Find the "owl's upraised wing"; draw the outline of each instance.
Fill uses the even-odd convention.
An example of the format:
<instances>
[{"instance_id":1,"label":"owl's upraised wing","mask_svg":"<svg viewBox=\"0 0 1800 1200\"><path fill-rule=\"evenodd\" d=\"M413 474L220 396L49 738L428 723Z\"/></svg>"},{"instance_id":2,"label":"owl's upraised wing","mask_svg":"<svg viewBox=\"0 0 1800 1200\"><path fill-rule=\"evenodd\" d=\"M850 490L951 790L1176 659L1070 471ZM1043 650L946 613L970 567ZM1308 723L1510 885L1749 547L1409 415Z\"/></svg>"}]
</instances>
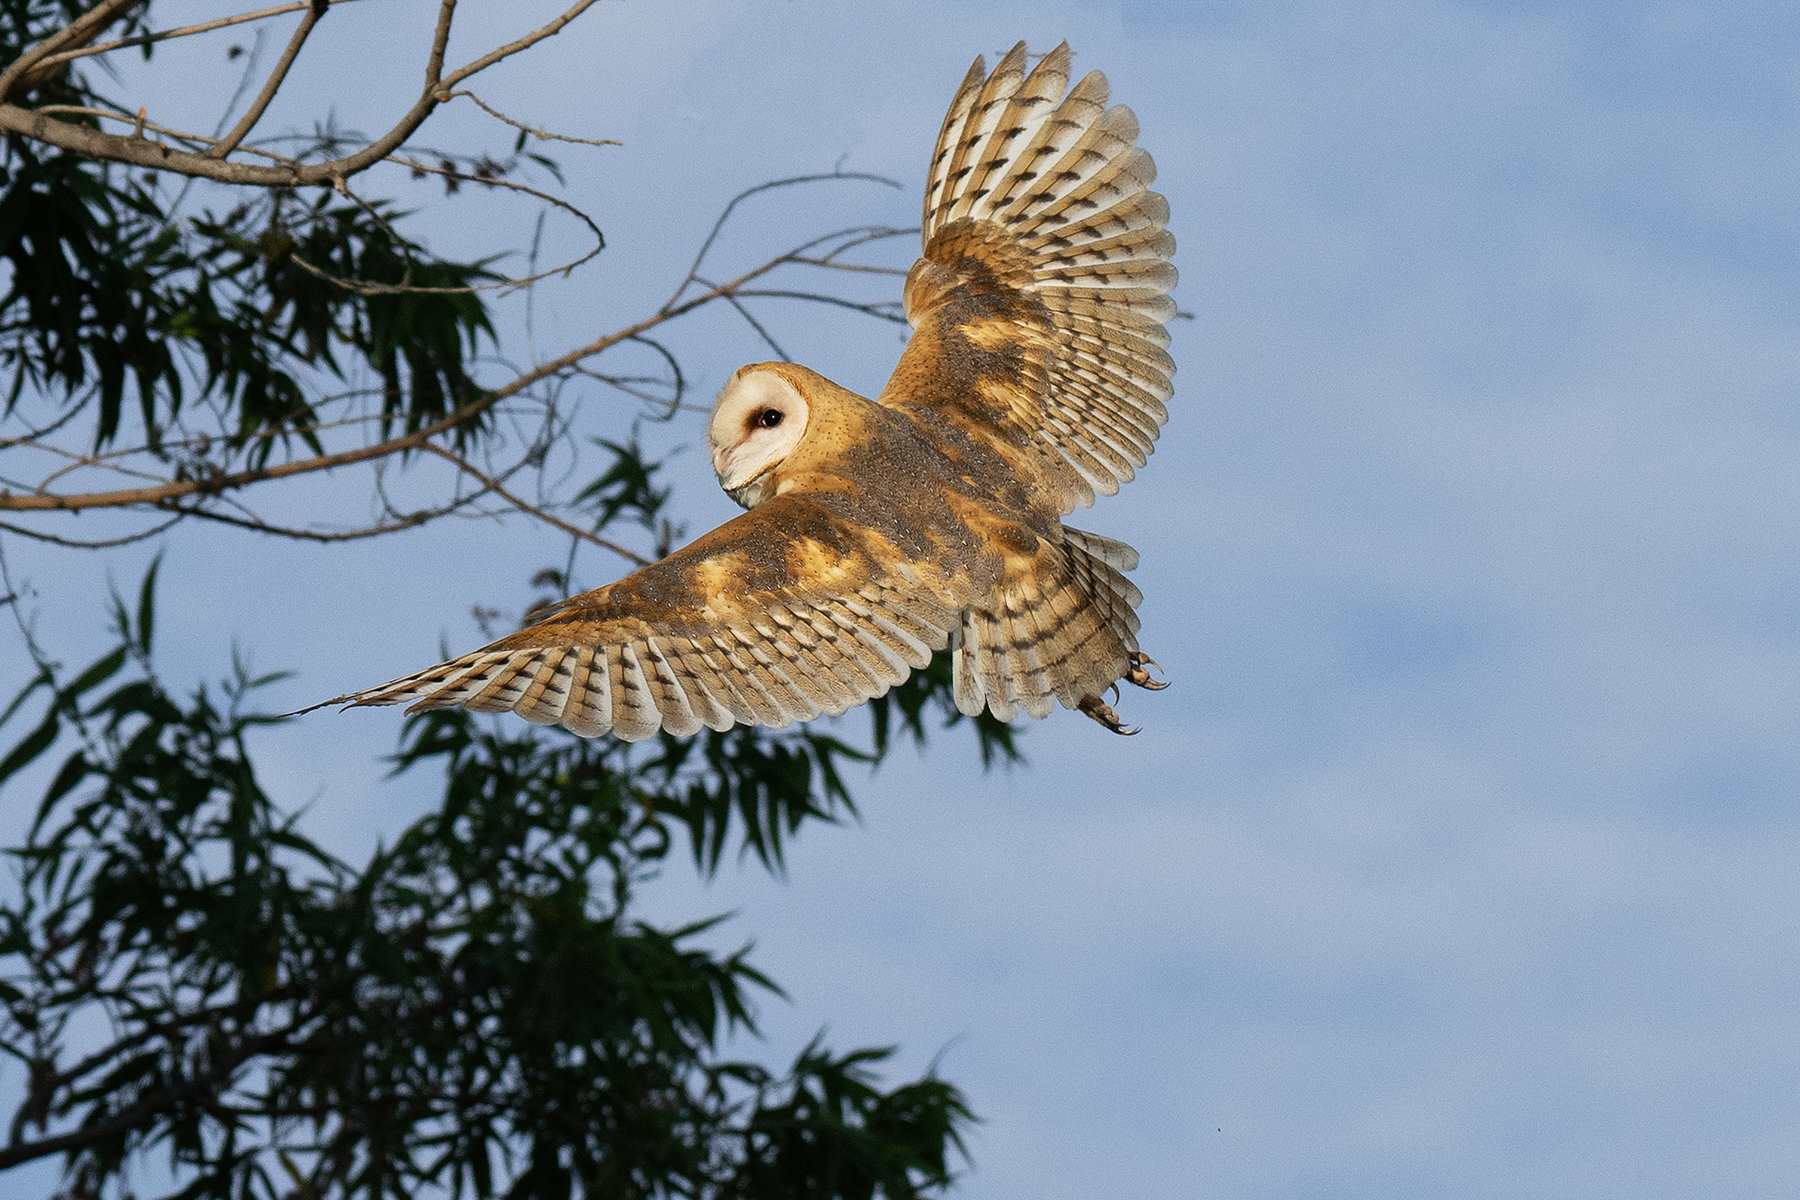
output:
<instances>
[{"instance_id":1,"label":"owl's upraised wing","mask_svg":"<svg viewBox=\"0 0 1800 1200\"><path fill-rule=\"evenodd\" d=\"M742 723L777 727L843 711L884 692L927 664L959 622L958 600L880 544L880 535L854 527L802 495L776 497L617 583L568 599L535 625L450 662L312 707L409 704L408 713L459 706L480 712L514 712L537 724L561 724L583 737L612 733L626 741L642 740L662 728L678 736Z\"/></svg>"},{"instance_id":2,"label":"owl's upraised wing","mask_svg":"<svg viewBox=\"0 0 1800 1200\"><path fill-rule=\"evenodd\" d=\"M1155 171L1148 153L1134 147L1137 119L1125 106L1106 107L1107 82L1099 72L1090 73L1065 95L1071 55L1065 42L1027 75L1022 41L987 76L978 57L953 102L938 141L925 193L922 257L908 276L904 303L915 333L879 401L907 411L928 428L945 424L995 445L1041 498L1066 513L1113 493L1144 464L1167 414L1173 365L1163 324L1176 313L1167 293L1176 281L1165 199L1148 189Z\"/></svg>"}]
</instances>

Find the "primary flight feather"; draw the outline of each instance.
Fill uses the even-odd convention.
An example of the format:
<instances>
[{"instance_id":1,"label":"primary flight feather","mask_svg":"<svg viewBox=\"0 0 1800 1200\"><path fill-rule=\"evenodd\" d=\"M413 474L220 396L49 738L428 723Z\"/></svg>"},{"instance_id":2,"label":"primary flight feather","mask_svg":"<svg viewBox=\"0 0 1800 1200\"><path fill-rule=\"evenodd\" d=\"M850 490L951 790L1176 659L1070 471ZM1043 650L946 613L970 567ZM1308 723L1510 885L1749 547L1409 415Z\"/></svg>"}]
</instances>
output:
<instances>
[{"instance_id":1,"label":"primary flight feather","mask_svg":"<svg viewBox=\"0 0 1800 1200\"><path fill-rule=\"evenodd\" d=\"M1070 52L1063 43L1028 72L1021 42L988 74L978 57L953 100L932 159L924 198L923 253L905 282L905 312L915 331L885 389L872 401L792 363L741 367L721 391L708 430L719 483L747 512L625 579L564 601L538 622L489 646L419 673L325 702L515 712L531 721L631 741L741 723L780 726L842 711L884 693L947 646L953 653L955 703L963 713L1045 717L1058 702L1125 733L1102 694L1121 680L1156 689L1136 640L1140 593L1124 576L1138 561L1129 545L1066 527L1060 518L1134 477L1165 421L1174 365L1166 351L1174 243L1131 110L1107 104L1107 81L1096 71L1068 88Z\"/></svg>"}]
</instances>

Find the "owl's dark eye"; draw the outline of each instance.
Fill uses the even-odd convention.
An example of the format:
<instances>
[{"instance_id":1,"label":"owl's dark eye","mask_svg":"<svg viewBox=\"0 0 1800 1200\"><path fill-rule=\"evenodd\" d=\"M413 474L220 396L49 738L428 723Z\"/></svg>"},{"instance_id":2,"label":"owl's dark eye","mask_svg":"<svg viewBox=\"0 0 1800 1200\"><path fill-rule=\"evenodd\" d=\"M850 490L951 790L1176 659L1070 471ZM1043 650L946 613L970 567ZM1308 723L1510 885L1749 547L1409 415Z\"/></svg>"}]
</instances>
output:
<instances>
[{"instance_id":1,"label":"owl's dark eye","mask_svg":"<svg viewBox=\"0 0 1800 1200\"><path fill-rule=\"evenodd\" d=\"M753 423L757 426L764 429L772 429L780 425L784 419L784 415L781 411L774 409L763 409L753 419Z\"/></svg>"}]
</instances>

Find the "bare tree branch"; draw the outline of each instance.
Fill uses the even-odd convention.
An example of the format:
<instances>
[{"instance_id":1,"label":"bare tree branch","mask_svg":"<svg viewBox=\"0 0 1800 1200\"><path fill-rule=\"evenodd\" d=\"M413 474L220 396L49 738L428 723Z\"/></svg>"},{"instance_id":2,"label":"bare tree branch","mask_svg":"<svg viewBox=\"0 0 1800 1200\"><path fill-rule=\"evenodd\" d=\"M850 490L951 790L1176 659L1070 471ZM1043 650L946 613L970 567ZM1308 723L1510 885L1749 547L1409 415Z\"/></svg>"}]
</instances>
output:
<instances>
[{"instance_id":1,"label":"bare tree branch","mask_svg":"<svg viewBox=\"0 0 1800 1200\"><path fill-rule=\"evenodd\" d=\"M689 286L699 281L698 274L708 254L717 241L730 218L741 203L763 192L810 183L843 179L879 183L898 189L903 185L887 177L863 173L833 173L792 177L766 182L744 190L733 197L721 212L699 249L687 273L667 304L672 305L678 302ZM788 259L842 234L832 234L789 252Z\"/></svg>"},{"instance_id":2,"label":"bare tree branch","mask_svg":"<svg viewBox=\"0 0 1800 1200\"><path fill-rule=\"evenodd\" d=\"M63 49L84 46L127 10L143 0L102 0L95 7L23 53L0 74L0 100L4 100L25 72L53 53Z\"/></svg>"},{"instance_id":3,"label":"bare tree branch","mask_svg":"<svg viewBox=\"0 0 1800 1200\"><path fill-rule=\"evenodd\" d=\"M147 120L147 110L141 109L136 115L112 110L74 105L45 105L31 111L35 114L88 116L130 124L133 130L130 136L132 140L142 141L144 132L148 131L179 141L192 143L196 146L210 146L217 143L215 138L168 127ZM299 161L263 150L252 148L244 148L245 153L257 154L277 162L297 166Z\"/></svg>"},{"instance_id":4,"label":"bare tree branch","mask_svg":"<svg viewBox=\"0 0 1800 1200\"><path fill-rule=\"evenodd\" d=\"M439 15L434 34L433 46L427 65L424 89L429 92L436 88L441 79L442 70L455 9L456 0L441 0Z\"/></svg>"},{"instance_id":5,"label":"bare tree branch","mask_svg":"<svg viewBox=\"0 0 1800 1200\"><path fill-rule=\"evenodd\" d=\"M558 266L518 278L507 277L488 283L457 287L428 287L409 284L371 283L335 276L315 266L297 254L293 255L293 261L309 273L343 288L365 294L463 294L494 290L510 292L555 275L566 275L598 255L606 246L603 232L589 214L558 197L512 180L463 172L428 164L396 154L390 160L407 167L416 174L427 174L520 192L531 196L571 214L584 223L597 240L595 246L580 257Z\"/></svg>"},{"instance_id":6,"label":"bare tree branch","mask_svg":"<svg viewBox=\"0 0 1800 1200\"><path fill-rule=\"evenodd\" d=\"M554 35L599 0L579 0L557 18L525 36L498 48L457 70L444 79L437 93L440 99L447 98L450 89L465 79ZM455 0L444 0L446 13Z\"/></svg>"},{"instance_id":7,"label":"bare tree branch","mask_svg":"<svg viewBox=\"0 0 1800 1200\"><path fill-rule=\"evenodd\" d=\"M734 295L727 298L730 305L750 326L753 330L775 355L779 359L784 362L792 362L793 360L762 323L749 311L738 297Z\"/></svg>"},{"instance_id":8,"label":"bare tree branch","mask_svg":"<svg viewBox=\"0 0 1800 1200\"><path fill-rule=\"evenodd\" d=\"M142 531L109 539L88 540L67 538L7 522L0 521L0 529L32 539L68 548L89 549L111 548L131 544L151 538L170 528L188 514L183 512Z\"/></svg>"},{"instance_id":9,"label":"bare tree branch","mask_svg":"<svg viewBox=\"0 0 1800 1200\"><path fill-rule=\"evenodd\" d=\"M487 488L438 507L417 510L392 520L347 530L313 530L275 524L251 516L239 517L202 507L171 502L158 506L177 515L172 520L193 517L295 540L327 543L359 540L417 527L464 508L478 500ZM168 526L157 526L157 531Z\"/></svg>"},{"instance_id":10,"label":"bare tree branch","mask_svg":"<svg viewBox=\"0 0 1800 1200\"><path fill-rule=\"evenodd\" d=\"M539 506L533 505L507 490L500 481L486 474L463 457L448 449L435 444L427 444L424 449L450 462L482 484L484 488L512 504L516 508L564 532L621 556L641 567L649 564L650 560L617 543L562 520Z\"/></svg>"},{"instance_id":11,"label":"bare tree branch","mask_svg":"<svg viewBox=\"0 0 1800 1200\"><path fill-rule=\"evenodd\" d=\"M173 39L201 34L222 28L295 12L310 8L321 0L299 0L294 3L231 16L170 30L145 34L51 54L21 76L20 86L27 90L39 85L64 64L75 59L109 52L118 49L151 44ZM322 0L327 5L351 4L355 0Z\"/></svg>"},{"instance_id":12,"label":"bare tree branch","mask_svg":"<svg viewBox=\"0 0 1800 1200\"><path fill-rule=\"evenodd\" d=\"M406 141L447 97L457 83L558 33L598 0L580 0L555 19L516 40L487 53L439 81L455 0L444 0L427 69L427 84L419 98L390 130L355 153L322 162L265 166L235 162L207 153L192 153L139 137L112 135L85 125L52 119L47 113L4 102L21 73L44 56L92 34L137 0L104 0L95 9L28 52L0 74L0 129L86 156L235 185L269 187L340 186L344 180L387 158ZM216 145L214 139L195 139Z\"/></svg>"},{"instance_id":13,"label":"bare tree branch","mask_svg":"<svg viewBox=\"0 0 1800 1200\"><path fill-rule=\"evenodd\" d=\"M461 97L466 97L491 116L515 128L532 135L541 140L555 141L592 146L621 146L621 142L615 139L589 139L559 134L529 126L493 108L480 99L474 92L461 88L446 95L445 100Z\"/></svg>"},{"instance_id":14,"label":"bare tree branch","mask_svg":"<svg viewBox=\"0 0 1800 1200\"><path fill-rule=\"evenodd\" d=\"M736 293L735 299L740 300L748 298L774 298L795 299L845 308L884 320L902 324L906 324L906 317L900 310L900 301L861 302L807 291L775 289L745 289Z\"/></svg>"},{"instance_id":15,"label":"bare tree branch","mask_svg":"<svg viewBox=\"0 0 1800 1200\"><path fill-rule=\"evenodd\" d=\"M267 479L287 478L392 456L410 450L425 448L430 440L476 418L495 404L624 341L635 340L644 333L716 299L725 298L787 261L784 255L672 308L667 308L527 372L412 433L355 449L272 466L225 473L203 480L179 480L151 487L68 495L0 492L0 511L78 511L91 508L161 504L187 496L219 494Z\"/></svg>"},{"instance_id":16,"label":"bare tree branch","mask_svg":"<svg viewBox=\"0 0 1800 1200\"><path fill-rule=\"evenodd\" d=\"M292 35L282 55L253 103L233 129L207 152L208 157L224 159L237 147L261 118L284 81L292 65L313 28L328 10L328 0L313 0Z\"/></svg>"}]
</instances>

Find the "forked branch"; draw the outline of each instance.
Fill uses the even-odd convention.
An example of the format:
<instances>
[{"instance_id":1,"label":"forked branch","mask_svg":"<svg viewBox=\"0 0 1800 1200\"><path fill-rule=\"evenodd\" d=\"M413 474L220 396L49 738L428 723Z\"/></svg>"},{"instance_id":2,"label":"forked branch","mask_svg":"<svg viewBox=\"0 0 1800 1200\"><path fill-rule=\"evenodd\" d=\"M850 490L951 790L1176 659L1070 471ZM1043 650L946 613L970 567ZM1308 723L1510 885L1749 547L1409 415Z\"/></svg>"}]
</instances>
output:
<instances>
[{"instance_id":1,"label":"forked branch","mask_svg":"<svg viewBox=\"0 0 1800 1200\"><path fill-rule=\"evenodd\" d=\"M19 89L28 91L42 84L70 61L123 48L148 45L183 37L193 36L218 29L301 11L315 6L321 0L298 0L294 3L225 17L192 25L64 50L46 56L19 77ZM328 5L350 4L355 0L322 0Z\"/></svg>"},{"instance_id":2,"label":"forked branch","mask_svg":"<svg viewBox=\"0 0 1800 1200\"><path fill-rule=\"evenodd\" d=\"M304 7L307 14L256 101L231 132L222 138L191 137L207 149L195 152L145 138L139 123L129 135L108 133L93 125L57 119L57 111L25 107L16 100L28 73L57 53L79 50L140 0L105 0L23 54L0 74L0 130L89 157L228 184L258 187L341 186L342 182L388 158L448 99L458 83L557 34L599 0L578 0L553 20L445 75L443 66L455 10L455 0L442 0L420 97L387 132L354 153L315 163L277 157L274 166L232 161L226 157L250 131L274 97L311 29L328 5L322 0L283 11ZM241 16L242 21L274 14L268 10ZM133 44L137 39L124 39L118 45Z\"/></svg>"},{"instance_id":3,"label":"forked branch","mask_svg":"<svg viewBox=\"0 0 1800 1200\"><path fill-rule=\"evenodd\" d=\"M223 159L239 145L261 118L284 81L292 65L313 28L328 10L328 0L313 0L291 38L283 54L250 107L239 121L219 143L206 153L208 157Z\"/></svg>"},{"instance_id":4,"label":"forked branch","mask_svg":"<svg viewBox=\"0 0 1800 1200\"><path fill-rule=\"evenodd\" d=\"M381 459L428 447L432 440L474 420L500 402L567 371L621 343L640 340L647 332L720 299L729 300L744 291L751 283L792 260L784 254L708 290L538 366L408 434L354 449L196 479L180 479L143 487L62 495L39 490L26 493L0 492L0 511L81 511L89 509L161 506L186 497L221 495L262 481L295 477Z\"/></svg>"},{"instance_id":5,"label":"forked branch","mask_svg":"<svg viewBox=\"0 0 1800 1200\"><path fill-rule=\"evenodd\" d=\"M361 208L409 264L399 276L357 278L354 259L323 259L298 243L288 249L290 263L342 292L377 298L520 290L586 263L605 246L601 231L587 214L557 196L508 178L481 160L466 174L448 155L405 150L404 142L442 104L465 97L524 137L596 145L611 143L553 133L501 113L463 86L475 75L558 34L597 1L575 0L552 20L453 69L446 65L457 0L438 0L418 99L387 132L348 154L333 149L285 154L251 139L327 10L348 0L300 0L180 28L97 41L107 28L127 19L138 0L103 0L0 71L0 129L83 155L224 184L280 189L316 184L330 186ZM833 173L773 181L744 191L725 207L668 301L644 318L514 376L492 390L456 394L461 405L433 407L411 431L357 445L348 424L391 420L395 381L386 374L381 412L305 402L297 415L241 430L196 428L171 403L168 427L147 429L142 445L122 450L58 443L54 422L0 442L10 452L7 477L0 476L0 513L77 513L93 509L138 511L158 530L168 518L196 516L290 537L338 541L406 528L465 507L464 487L428 506L382 506L378 517L351 528L301 529L266 520L234 498L256 484L388 461L420 450L448 461L498 507L502 502L571 535L640 562L640 556L582 529L557 502L531 503L505 482L525 465L542 468L541 447L508 461L474 461L463 444L468 430L486 414L543 421L546 430L558 424L556 391L581 376L677 412L686 380L659 328L718 301L735 310L779 355L783 350L753 307L774 299L805 299L894 320L894 305L847 298L837 287L772 286L771 274L789 267L815 271L898 274L893 268L844 261L852 249L911 231L861 226L812 239L724 282L709 262L729 221L747 199L773 189L844 180L899 185L869 174ZM413 280L409 251L375 206L360 200L347 181L380 161L411 172L507 189L576 216L594 238L581 257L541 271L507 278L483 271L466 278ZM28 105L31 88L76 59L285 15L300 17L281 56L230 130L216 137L172 129L137 111L77 95L78 103ZM598 367L594 360L625 342L644 347L662 359L660 373ZM305 441L312 453L270 462L270 450L284 437ZM56 541L80 541L29 526L0 524L1 529ZM50 461L39 471L21 468L33 449ZM120 541L110 529L95 542Z\"/></svg>"}]
</instances>

